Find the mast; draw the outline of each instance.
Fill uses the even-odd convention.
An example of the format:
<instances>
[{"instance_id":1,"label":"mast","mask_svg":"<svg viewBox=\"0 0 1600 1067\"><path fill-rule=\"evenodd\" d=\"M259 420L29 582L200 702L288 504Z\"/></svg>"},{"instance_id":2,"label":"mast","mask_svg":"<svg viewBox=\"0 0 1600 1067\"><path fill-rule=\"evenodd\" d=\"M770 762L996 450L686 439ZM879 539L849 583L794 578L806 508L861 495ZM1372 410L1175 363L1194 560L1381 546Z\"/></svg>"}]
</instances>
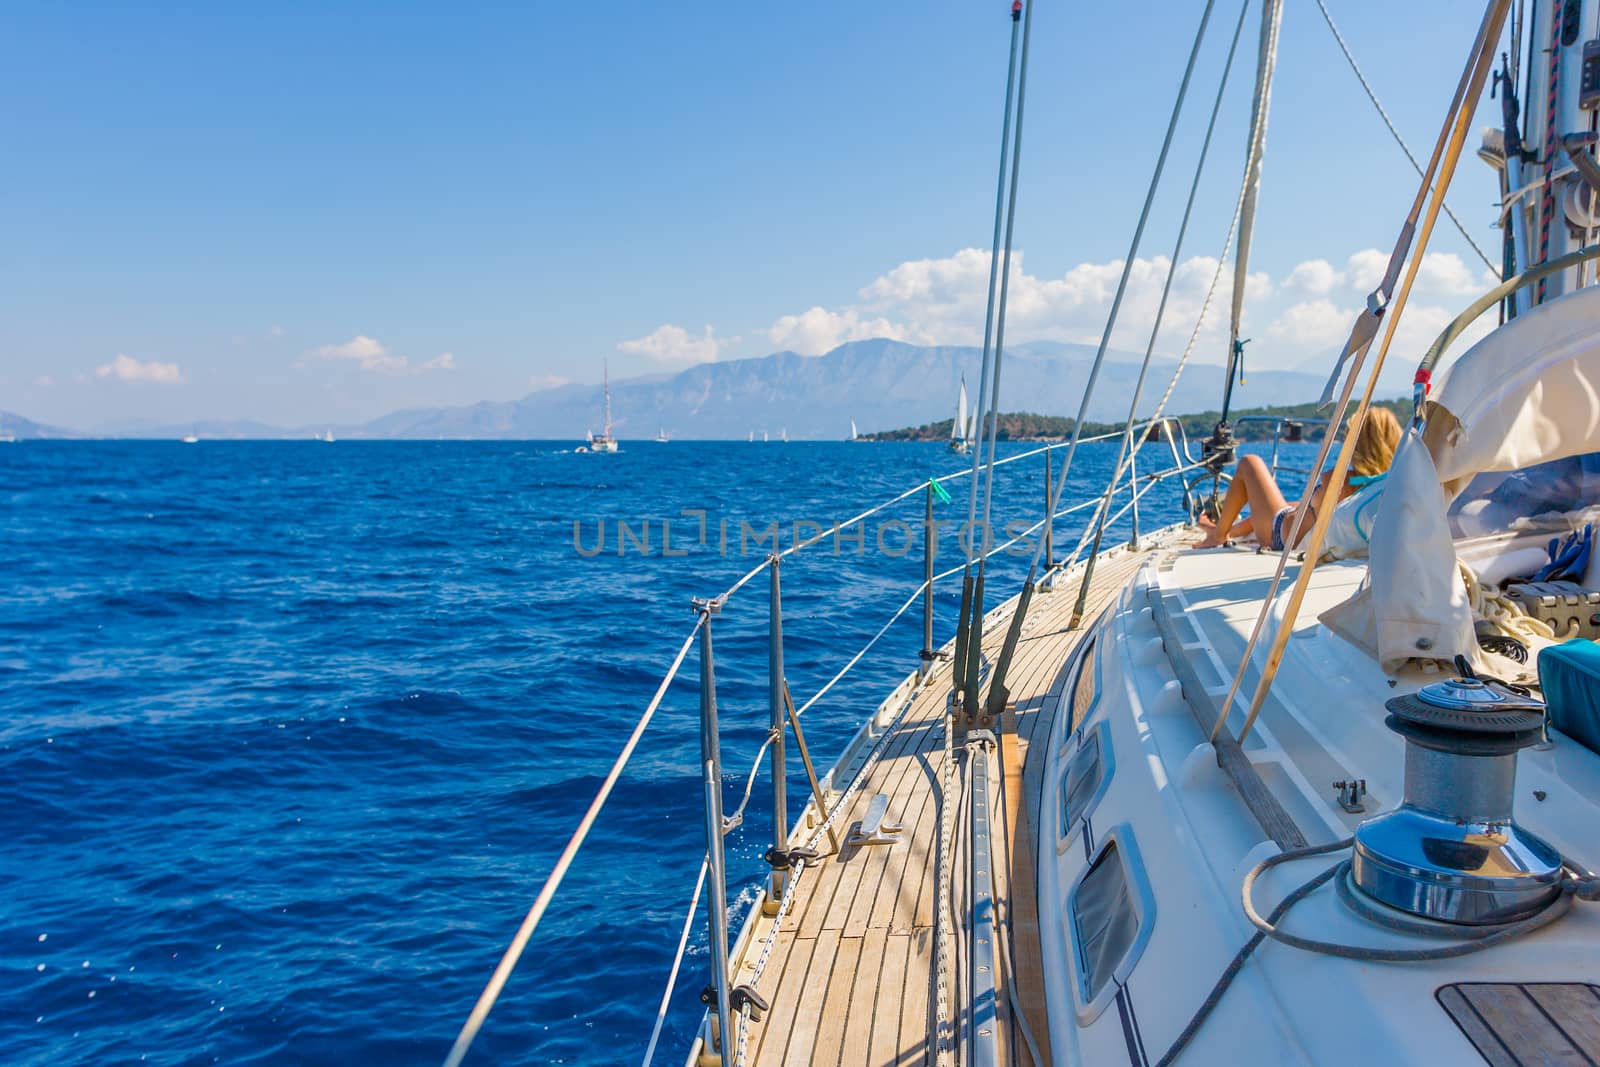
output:
<instances>
[{"instance_id":1,"label":"mast","mask_svg":"<svg viewBox=\"0 0 1600 1067\"><path fill-rule=\"evenodd\" d=\"M608 368L608 362L603 365L604 399L604 437L610 439L612 435L612 423Z\"/></svg>"}]
</instances>

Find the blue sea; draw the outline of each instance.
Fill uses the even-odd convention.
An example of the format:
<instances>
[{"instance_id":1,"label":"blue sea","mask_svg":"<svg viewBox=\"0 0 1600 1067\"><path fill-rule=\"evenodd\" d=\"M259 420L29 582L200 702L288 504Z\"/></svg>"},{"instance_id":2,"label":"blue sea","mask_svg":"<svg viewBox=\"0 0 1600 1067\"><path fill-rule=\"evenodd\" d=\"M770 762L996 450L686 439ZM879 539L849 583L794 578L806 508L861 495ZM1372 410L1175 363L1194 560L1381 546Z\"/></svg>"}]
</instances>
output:
<instances>
[{"instance_id":1,"label":"blue sea","mask_svg":"<svg viewBox=\"0 0 1600 1067\"><path fill-rule=\"evenodd\" d=\"M964 463L936 444L627 443L617 456L576 455L568 442L199 442L24 442L0 450L0 1059L9 1064L438 1064L568 836L692 623L691 598L717 594L771 550L753 539L779 522L782 543ZM695 657L691 656L474 1048L470 1063L637 1064L648 1037L703 848ZM862 539L826 540L783 565L787 674L798 702L808 698L863 645L922 579L921 494L868 522ZM767 728L766 579L737 593L714 623L729 805ZM804 719L810 745L826 765L892 684L915 666L923 634L916 607ZM742 918L772 829L765 778L730 843L730 898ZM698 1020L707 959L699 925L656 1060L677 1065ZM995 524L1042 514L1045 476L1038 456L999 469ZM1082 448L1067 502L1101 488L1115 445ZM1146 530L1178 518L1178 493L1163 482L1140 505ZM953 526L966 517L966 482L953 482L940 568L961 562ZM1016 592L1027 559L998 556L989 583L996 599ZM953 632L960 577L938 587L936 639ZM1077 515L1058 521L1055 554L1067 554L1082 523ZM792 759L791 810L802 801L804 777Z\"/></svg>"}]
</instances>

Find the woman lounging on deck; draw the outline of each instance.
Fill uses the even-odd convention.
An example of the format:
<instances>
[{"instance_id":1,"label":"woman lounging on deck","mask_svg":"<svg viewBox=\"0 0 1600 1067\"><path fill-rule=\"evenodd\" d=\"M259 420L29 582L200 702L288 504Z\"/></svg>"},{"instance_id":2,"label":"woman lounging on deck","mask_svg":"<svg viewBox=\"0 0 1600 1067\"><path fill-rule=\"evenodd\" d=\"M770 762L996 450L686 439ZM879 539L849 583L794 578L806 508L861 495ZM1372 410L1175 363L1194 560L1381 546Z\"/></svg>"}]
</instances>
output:
<instances>
[{"instance_id":1,"label":"woman lounging on deck","mask_svg":"<svg viewBox=\"0 0 1600 1067\"><path fill-rule=\"evenodd\" d=\"M1254 535L1258 542L1274 551L1283 551L1286 539L1294 529L1298 510L1305 509L1307 518L1301 523L1301 537L1313 527L1317 508L1323 506L1329 472L1324 472L1308 501L1287 502L1264 460L1254 454L1241 457L1215 523L1203 515L1198 521L1206 536L1197 548L1217 547L1231 539ZM1356 443L1350 469L1334 501L1342 500L1386 474L1402 435L1396 416L1385 408L1370 407Z\"/></svg>"}]
</instances>

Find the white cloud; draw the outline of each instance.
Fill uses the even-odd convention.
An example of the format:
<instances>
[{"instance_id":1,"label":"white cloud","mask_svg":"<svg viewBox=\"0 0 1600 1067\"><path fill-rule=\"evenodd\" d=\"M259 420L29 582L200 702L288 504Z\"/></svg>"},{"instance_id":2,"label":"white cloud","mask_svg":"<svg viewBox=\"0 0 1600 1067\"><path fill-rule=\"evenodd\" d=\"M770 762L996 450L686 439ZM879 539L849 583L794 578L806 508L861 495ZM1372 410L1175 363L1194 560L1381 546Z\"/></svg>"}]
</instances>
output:
<instances>
[{"instance_id":1,"label":"white cloud","mask_svg":"<svg viewBox=\"0 0 1600 1067\"><path fill-rule=\"evenodd\" d=\"M548 375L532 376L528 384L533 391L540 391L557 388L571 383L571 379L563 376Z\"/></svg>"},{"instance_id":2,"label":"white cloud","mask_svg":"<svg viewBox=\"0 0 1600 1067\"><path fill-rule=\"evenodd\" d=\"M110 363L97 367L94 372L95 378L103 380L110 379L124 382L172 385L182 384L184 380L178 364L153 361L139 361L120 352Z\"/></svg>"},{"instance_id":3,"label":"white cloud","mask_svg":"<svg viewBox=\"0 0 1600 1067\"><path fill-rule=\"evenodd\" d=\"M51 387L55 384L55 380L51 375L45 374L37 377L33 380L33 384L38 387L45 388Z\"/></svg>"},{"instance_id":4,"label":"white cloud","mask_svg":"<svg viewBox=\"0 0 1600 1067\"><path fill-rule=\"evenodd\" d=\"M1486 284L1468 268L1461 258L1453 253L1427 253L1423 258L1416 281L1416 287L1433 295L1465 296L1470 297L1479 294L1486 288L1498 283L1498 277Z\"/></svg>"},{"instance_id":5,"label":"white cloud","mask_svg":"<svg viewBox=\"0 0 1600 1067\"><path fill-rule=\"evenodd\" d=\"M452 370L456 368L455 358L452 352L445 352L419 366L419 371L440 370Z\"/></svg>"},{"instance_id":6,"label":"white cloud","mask_svg":"<svg viewBox=\"0 0 1600 1067\"><path fill-rule=\"evenodd\" d=\"M398 372L407 369L408 361L405 357L394 355L380 340L364 335L359 335L348 342L335 345L324 345L312 351L311 355L323 360L356 362L362 370L386 372Z\"/></svg>"},{"instance_id":7,"label":"white cloud","mask_svg":"<svg viewBox=\"0 0 1600 1067\"><path fill-rule=\"evenodd\" d=\"M284 335L287 331L280 325L272 325L268 331L268 336L276 338Z\"/></svg>"},{"instance_id":8,"label":"white cloud","mask_svg":"<svg viewBox=\"0 0 1600 1067\"><path fill-rule=\"evenodd\" d=\"M642 338L624 341L616 345L619 351L641 355L653 361L666 364L686 365L714 361L727 343L716 338L713 328L708 324L698 337L684 328L671 324L664 324Z\"/></svg>"},{"instance_id":9,"label":"white cloud","mask_svg":"<svg viewBox=\"0 0 1600 1067\"><path fill-rule=\"evenodd\" d=\"M1302 293L1314 297L1324 297L1342 282L1343 276L1325 259L1315 259L1302 262L1294 267L1284 282L1283 289Z\"/></svg>"},{"instance_id":10,"label":"white cloud","mask_svg":"<svg viewBox=\"0 0 1600 1067\"><path fill-rule=\"evenodd\" d=\"M902 261L859 288L855 300L835 306L818 305L777 319L763 333L772 346L816 356L852 340L886 338L922 344L981 344L989 287L990 252L966 247L946 256ZM1260 339L1249 351L1252 367L1304 368L1318 373L1342 345L1369 292L1378 285L1387 266L1389 253L1372 247L1341 257L1307 259L1278 272L1257 269L1247 275L1242 334ZM1098 344L1124 265L1121 260L1075 263L1053 275L1028 273L1021 251L1014 253L1008 283L1007 342L1046 340ZM1167 358L1178 356L1188 341L1215 277L1216 287L1197 339L1196 359L1216 363L1224 358L1234 268L1203 254L1182 260L1175 268L1156 353ZM1430 253L1424 258L1392 351L1389 368L1415 357L1466 300L1492 284L1452 253ZM1124 352L1144 351L1172 262L1157 256L1133 262L1111 345ZM735 341L718 339L709 325L700 337L668 324L645 337L618 346L669 364L716 359Z\"/></svg>"},{"instance_id":11,"label":"white cloud","mask_svg":"<svg viewBox=\"0 0 1600 1067\"><path fill-rule=\"evenodd\" d=\"M876 338L928 342L932 338L881 318L864 319L855 309L833 312L818 306L798 315L783 316L768 329L767 336L776 346L804 355L820 355L848 341Z\"/></svg>"},{"instance_id":12,"label":"white cloud","mask_svg":"<svg viewBox=\"0 0 1600 1067\"><path fill-rule=\"evenodd\" d=\"M1326 299L1317 299L1293 304L1283 310L1267 329L1266 340L1310 354L1331 348L1340 348L1354 322L1354 314Z\"/></svg>"},{"instance_id":13,"label":"white cloud","mask_svg":"<svg viewBox=\"0 0 1600 1067\"><path fill-rule=\"evenodd\" d=\"M944 258L904 262L861 288L858 308L819 309L780 320L771 333L789 333L807 326L806 336L837 343L863 336L889 336L911 341L974 345L980 343L988 301L989 252L969 247ZM1007 337L1015 341L1047 339L1092 344L1098 342L1123 268L1122 260L1077 263L1055 277L1036 276L1025 271L1022 252L1013 255L1008 283ZM1113 342L1118 348L1143 350L1171 261L1164 256L1134 261ZM1215 258L1202 256L1181 261L1176 269L1158 352L1182 349L1217 266ZM1223 322L1218 310L1226 305L1232 272L1225 272L1202 339L1214 339ZM1250 273L1247 284L1252 302L1270 297L1274 286L1267 273Z\"/></svg>"}]
</instances>

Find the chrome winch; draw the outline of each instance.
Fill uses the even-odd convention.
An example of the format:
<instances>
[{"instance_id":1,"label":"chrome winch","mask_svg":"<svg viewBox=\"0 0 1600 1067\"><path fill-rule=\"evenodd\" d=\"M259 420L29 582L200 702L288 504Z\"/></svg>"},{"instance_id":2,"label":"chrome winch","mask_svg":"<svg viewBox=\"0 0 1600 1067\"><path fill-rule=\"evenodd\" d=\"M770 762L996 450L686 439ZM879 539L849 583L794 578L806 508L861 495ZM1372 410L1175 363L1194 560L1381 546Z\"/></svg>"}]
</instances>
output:
<instances>
[{"instance_id":1,"label":"chrome winch","mask_svg":"<svg viewBox=\"0 0 1600 1067\"><path fill-rule=\"evenodd\" d=\"M1419 692L1389 699L1387 725L1406 740L1403 804L1362 824L1356 833L1351 875L1355 887L1378 902L1422 918L1455 924L1488 925L1512 922L1538 912L1559 894L1563 860L1556 848L1514 823L1512 812L1518 750L1539 743L1544 719L1542 703L1507 688L1470 676L1425 685Z\"/></svg>"}]
</instances>

